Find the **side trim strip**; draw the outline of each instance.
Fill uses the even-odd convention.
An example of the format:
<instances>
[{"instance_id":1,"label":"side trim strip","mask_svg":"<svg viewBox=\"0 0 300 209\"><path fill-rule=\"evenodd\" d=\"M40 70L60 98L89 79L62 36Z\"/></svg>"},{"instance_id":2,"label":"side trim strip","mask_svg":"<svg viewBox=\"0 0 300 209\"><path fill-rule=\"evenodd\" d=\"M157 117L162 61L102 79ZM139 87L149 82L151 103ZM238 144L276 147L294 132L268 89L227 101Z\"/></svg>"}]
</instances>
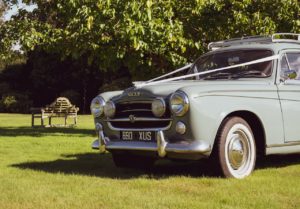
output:
<instances>
[{"instance_id":1,"label":"side trim strip","mask_svg":"<svg viewBox=\"0 0 300 209\"><path fill-rule=\"evenodd\" d=\"M295 142L288 142L284 144L272 144L267 146L267 148L277 147L281 147L292 146L300 145L300 141L298 142L299 141Z\"/></svg>"}]
</instances>

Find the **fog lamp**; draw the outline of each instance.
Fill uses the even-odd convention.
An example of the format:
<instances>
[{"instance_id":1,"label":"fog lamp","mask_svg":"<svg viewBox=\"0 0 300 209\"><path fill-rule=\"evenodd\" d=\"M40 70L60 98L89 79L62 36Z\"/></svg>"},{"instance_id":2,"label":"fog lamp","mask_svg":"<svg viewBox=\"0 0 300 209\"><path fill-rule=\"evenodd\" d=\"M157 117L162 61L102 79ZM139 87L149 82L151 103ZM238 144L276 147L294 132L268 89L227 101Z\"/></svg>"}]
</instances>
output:
<instances>
[{"instance_id":1,"label":"fog lamp","mask_svg":"<svg viewBox=\"0 0 300 209\"><path fill-rule=\"evenodd\" d=\"M182 135L186 132L186 125L182 122L180 121L176 123L176 132Z\"/></svg>"}]
</instances>

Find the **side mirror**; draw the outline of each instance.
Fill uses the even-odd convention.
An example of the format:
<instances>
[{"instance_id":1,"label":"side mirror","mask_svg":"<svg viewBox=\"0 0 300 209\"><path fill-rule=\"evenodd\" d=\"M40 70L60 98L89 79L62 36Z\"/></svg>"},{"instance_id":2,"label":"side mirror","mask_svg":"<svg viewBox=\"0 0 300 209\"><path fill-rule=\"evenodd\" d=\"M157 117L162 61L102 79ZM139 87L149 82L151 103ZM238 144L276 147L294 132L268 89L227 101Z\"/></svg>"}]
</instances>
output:
<instances>
[{"instance_id":1,"label":"side mirror","mask_svg":"<svg viewBox=\"0 0 300 209\"><path fill-rule=\"evenodd\" d=\"M294 70L283 70L282 73L284 74L281 74L281 79L279 80L284 81L289 80L293 80L297 78L297 72Z\"/></svg>"},{"instance_id":2,"label":"side mirror","mask_svg":"<svg viewBox=\"0 0 300 209\"><path fill-rule=\"evenodd\" d=\"M288 78L291 79L296 79L297 75L296 71L294 70L290 70L287 75Z\"/></svg>"}]
</instances>

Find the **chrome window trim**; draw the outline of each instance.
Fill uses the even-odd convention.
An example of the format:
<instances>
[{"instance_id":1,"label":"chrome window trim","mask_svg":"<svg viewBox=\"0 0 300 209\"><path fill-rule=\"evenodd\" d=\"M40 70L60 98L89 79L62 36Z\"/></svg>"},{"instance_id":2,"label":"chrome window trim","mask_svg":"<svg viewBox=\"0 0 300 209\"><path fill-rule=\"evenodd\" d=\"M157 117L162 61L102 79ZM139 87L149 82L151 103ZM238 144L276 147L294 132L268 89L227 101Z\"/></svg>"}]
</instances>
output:
<instances>
[{"instance_id":1,"label":"chrome window trim","mask_svg":"<svg viewBox=\"0 0 300 209\"><path fill-rule=\"evenodd\" d=\"M297 83L291 82L286 82L288 83L284 82L287 80L283 80L281 79L281 75L282 67L281 69L282 60L285 55L285 59L287 54L296 53L300 53L300 50L298 49L284 49L280 51L279 52L280 58L278 59L277 68L277 75L276 73L277 77L275 81L276 83L276 84L293 85L298 85Z\"/></svg>"}]
</instances>

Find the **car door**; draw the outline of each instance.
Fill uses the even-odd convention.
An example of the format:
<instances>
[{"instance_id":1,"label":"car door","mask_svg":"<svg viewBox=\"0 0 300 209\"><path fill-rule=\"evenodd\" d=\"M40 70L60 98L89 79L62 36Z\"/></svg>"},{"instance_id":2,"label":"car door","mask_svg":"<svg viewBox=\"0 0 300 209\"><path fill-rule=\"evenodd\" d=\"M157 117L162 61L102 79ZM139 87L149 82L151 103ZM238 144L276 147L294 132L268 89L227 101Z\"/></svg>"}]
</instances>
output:
<instances>
[{"instance_id":1,"label":"car door","mask_svg":"<svg viewBox=\"0 0 300 209\"><path fill-rule=\"evenodd\" d=\"M299 126L300 122L300 50L288 50L282 52L279 63L280 77L280 82L278 86L278 91L279 97L281 104L285 136L285 142L295 142L300 141L300 130Z\"/></svg>"}]
</instances>

